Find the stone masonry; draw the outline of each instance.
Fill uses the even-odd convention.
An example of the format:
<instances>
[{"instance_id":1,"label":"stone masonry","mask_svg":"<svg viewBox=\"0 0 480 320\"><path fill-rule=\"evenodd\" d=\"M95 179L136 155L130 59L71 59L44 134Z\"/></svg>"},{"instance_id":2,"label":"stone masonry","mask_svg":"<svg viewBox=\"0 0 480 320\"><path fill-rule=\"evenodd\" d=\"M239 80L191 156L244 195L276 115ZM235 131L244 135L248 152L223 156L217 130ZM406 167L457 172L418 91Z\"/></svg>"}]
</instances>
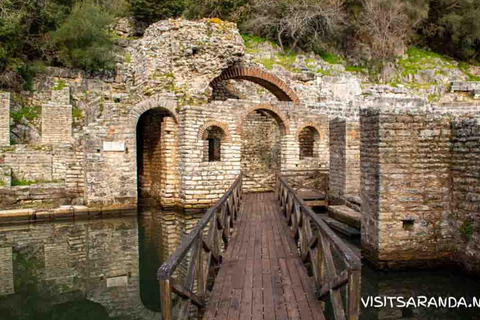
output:
<instances>
[{"instance_id":1,"label":"stone masonry","mask_svg":"<svg viewBox=\"0 0 480 320\"><path fill-rule=\"evenodd\" d=\"M365 257L380 267L393 267L413 264L433 265L454 259L471 270L478 270L480 258L478 206L478 121L480 105L463 103L427 104L425 100L408 98L402 93L381 92L371 97L350 77L340 78L309 72L293 72L275 66L269 71L247 52L240 33L234 24L212 19L193 21L179 19L160 21L148 27L143 38L121 41L116 72L95 75L52 67L35 82L35 92L28 98L31 105L42 106L41 139L32 144L10 144L10 93L0 93L0 209L84 204L92 211L131 209L147 197L151 204L204 210L219 199L242 171L246 174L244 186L247 192L271 190L274 172L329 169L329 199L332 204L343 204L348 197L362 195L362 243ZM197 220L193 217L184 223L187 231Z\"/></svg>"},{"instance_id":2,"label":"stone masonry","mask_svg":"<svg viewBox=\"0 0 480 320\"><path fill-rule=\"evenodd\" d=\"M359 195L360 191L360 147L359 126L358 122L347 121L346 119L337 118L330 120L330 162L329 199L332 204L344 204L347 196L352 195Z\"/></svg>"},{"instance_id":3,"label":"stone masonry","mask_svg":"<svg viewBox=\"0 0 480 320\"><path fill-rule=\"evenodd\" d=\"M61 90L52 90L52 98L49 104L42 105L42 144L54 144L71 143L72 133L72 106L70 103L70 91L68 87Z\"/></svg>"},{"instance_id":4,"label":"stone masonry","mask_svg":"<svg viewBox=\"0 0 480 320\"><path fill-rule=\"evenodd\" d=\"M436 117L419 108L406 110L385 106L379 106L362 110L361 119L361 149L362 217L362 249L365 256L380 267L399 267L403 265L430 265L440 263L451 254L452 236L448 227L448 223L451 213L449 197L450 143L451 132L449 119L445 117Z\"/></svg>"},{"instance_id":5,"label":"stone masonry","mask_svg":"<svg viewBox=\"0 0 480 320\"><path fill-rule=\"evenodd\" d=\"M10 145L10 116L11 98L11 94L6 92L0 92L0 146L6 146Z\"/></svg>"}]
</instances>

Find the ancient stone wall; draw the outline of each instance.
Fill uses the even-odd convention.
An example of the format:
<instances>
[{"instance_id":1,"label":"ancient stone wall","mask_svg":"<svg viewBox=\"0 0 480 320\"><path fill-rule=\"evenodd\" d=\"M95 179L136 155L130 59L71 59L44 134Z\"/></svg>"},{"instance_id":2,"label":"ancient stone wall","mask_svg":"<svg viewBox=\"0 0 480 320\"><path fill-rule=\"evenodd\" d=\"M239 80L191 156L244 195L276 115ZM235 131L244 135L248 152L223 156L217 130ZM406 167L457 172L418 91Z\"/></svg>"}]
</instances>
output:
<instances>
[{"instance_id":1,"label":"ancient stone wall","mask_svg":"<svg viewBox=\"0 0 480 320\"><path fill-rule=\"evenodd\" d=\"M335 118L330 121L329 135L330 135L329 143L330 141L329 184L329 200L331 204L341 203L345 194L346 172L346 121L343 119Z\"/></svg>"},{"instance_id":2,"label":"ancient stone wall","mask_svg":"<svg viewBox=\"0 0 480 320\"><path fill-rule=\"evenodd\" d=\"M5 92L0 92L0 146L6 146L10 145L10 119L11 97L11 93Z\"/></svg>"},{"instance_id":3,"label":"ancient stone wall","mask_svg":"<svg viewBox=\"0 0 480 320\"><path fill-rule=\"evenodd\" d=\"M359 122L347 122L345 135L346 135L345 142L345 166L346 170L345 177L346 180L345 185L345 195L360 195L360 126Z\"/></svg>"},{"instance_id":4,"label":"ancient stone wall","mask_svg":"<svg viewBox=\"0 0 480 320\"><path fill-rule=\"evenodd\" d=\"M345 119L335 118L330 121L330 153L329 151L330 159L329 194L331 204L341 204L345 202L345 198L349 195L358 195L360 192L360 147L359 126L359 122L349 122Z\"/></svg>"},{"instance_id":5,"label":"ancient stone wall","mask_svg":"<svg viewBox=\"0 0 480 320\"><path fill-rule=\"evenodd\" d=\"M242 125L241 170L245 174L244 187L250 192L268 190L274 180L271 175L279 171L281 166L281 148L282 138L280 125L274 117L267 112L259 111L250 112Z\"/></svg>"},{"instance_id":6,"label":"ancient stone wall","mask_svg":"<svg viewBox=\"0 0 480 320\"><path fill-rule=\"evenodd\" d=\"M69 87L66 87L61 90L52 90L52 97L49 103L42 106L42 144L53 144L72 143L72 106L70 103L70 91Z\"/></svg>"},{"instance_id":7,"label":"ancient stone wall","mask_svg":"<svg viewBox=\"0 0 480 320\"><path fill-rule=\"evenodd\" d=\"M447 226L451 214L449 199L450 139L451 132L449 118L437 118L420 109L405 110L379 106L380 107L362 110L361 119L362 194L362 247L365 256L380 267L398 267L404 265L427 265L440 263L452 253L452 238Z\"/></svg>"},{"instance_id":8,"label":"ancient stone wall","mask_svg":"<svg viewBox=\"0 0 480 320\"><path fill-rule=\"evenodd\" d=\"M81 293L82 296L103 306L110 317L133 316L133 314L141 319L153 319L159 316L144 307L140 299L138 238L137 219L132 217L132 219L108 219L92 221L62 222L30 225L26 229L24 225L4 227L0 227L0 276L1 290L10 295L4 298L14 305L24 291L29 290L29 295L37 295L47 298L48 303L62 302L74 293ZM19 261L28 261L30 267L26 271ZM36 277L28 277L27 272ZM22 307L16 308L21 313Z\"/></svg>"},{"instance_id":9,"label":"ancient stone wall","mask_svg":"<svg viewBox=\"0 0 480 320\"><path fill-rule=\"evenodd\" d=\"M476 273L480 272L480 218L479 214L480 210L480 121L466 118L454 121L452 125L451 186L451 204L452 208L451 225L452 234L455 240L458 260L464 264L468 270Z\"/></svg>"}]
</instances>

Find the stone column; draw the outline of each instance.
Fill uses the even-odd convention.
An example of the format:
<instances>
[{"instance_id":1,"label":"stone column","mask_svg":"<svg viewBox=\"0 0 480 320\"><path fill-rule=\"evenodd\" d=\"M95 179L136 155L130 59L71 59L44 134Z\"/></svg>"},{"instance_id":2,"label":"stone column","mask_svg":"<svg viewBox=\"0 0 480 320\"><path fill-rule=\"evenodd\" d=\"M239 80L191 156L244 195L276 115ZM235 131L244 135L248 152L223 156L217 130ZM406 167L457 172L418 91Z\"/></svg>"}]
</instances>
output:
<instances>
[{"instance_id":1,"label":"stone column","mask_svg":"<svg viewBox=\"0 0 480 320\"><path fill-rule=\"evenodd\" d=\"M47 144L57 144L70 143L72 136L72 106L70 103L70 91L68 87L61 90L52 90L52 98L50 102L42 106L42 143Z\"/></svg>"},{"instance_id":2,"label":"stone column","mask_svg":"<svg viewBox=\"0 0 480 320\"><path fill-rule=\"evenodd\" d=\"M10 146L10 117L11 97L11 93L7 92L0 92L0 146Z\"/></svg>"},{"instance_id":3,"label":"stone column","mask_svg":"<svg viewBox=\"0 0 480 320\"><path fill-rule=\"evenodd\" d=\"M176 128L176 123L172 117L165 117L162 122L160 139L161 151L161 160L162 162L161 166L162 170L161 177L161 196L162 204L167 205L173 205L176 200L178 192L178 176L177 153Z\"/></svg>"},{"instance_id":4,"label":"stone column","mask_svg":"<svg viewBox=\"0 0 480 320\"><path fill-rule=\"evenodd\" d=\"M362 208L362 254L379 267L429 266L436 264L450 255L452 239L448 227L448 220L450 216L449 199L450 141L451 130L448 118L435 118L424 111L412 109L406 110L400 106L391 108L384 106L379 108L363 109L361 115L361 186Z\"/></svg>"},{"instance_id":5,"label":"stone column","mask_svg":"<svg viewBox=\"0 0 480 320\"><path fill-rule=\"evenodd\" d=\"M358 195L360 191L360 147L359 126L359 122L348 122L344 119L335 118L330 121L329 131L330 137L330 166L329 189L329 199L331 204L344 204L346 195Z\"/></svg>"}]
</instances>

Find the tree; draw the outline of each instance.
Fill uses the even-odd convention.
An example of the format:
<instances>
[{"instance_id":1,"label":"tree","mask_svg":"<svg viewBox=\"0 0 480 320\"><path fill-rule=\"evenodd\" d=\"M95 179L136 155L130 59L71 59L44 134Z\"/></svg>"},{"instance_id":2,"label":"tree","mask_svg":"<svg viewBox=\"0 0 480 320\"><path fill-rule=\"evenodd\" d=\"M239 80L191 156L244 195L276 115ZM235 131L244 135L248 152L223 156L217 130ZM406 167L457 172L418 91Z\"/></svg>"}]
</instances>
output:
<instances>
[{"instance_id":1,"label":"tree","mask_svg":"<svg viewBox=\"0 0 480 320\"><path fill-rule=\"evenodd\" d=\"M164 19L172 17L177 17L181 15L185 8L185 0L128 0L129 10L131 14L136 20L140 22L144 22L148 24Z\"/></svg>"},{"instance_id":2,"label":"tree","mask_svg":"<svg viewBox=\"0 0 480 320\"><path fill-rule=\"evenodd\" d=\"M208 17L212 18L214 17L240 24L244 23L248 19L252 5L252 0L188 0L186 7L185 16L188 18L192 18L196 19L204 17Z\"/></svg>"},{"instance_id":3,"label":"tree","mask_svg":"<svg viewBox=\"0 0 480 320\"><path fill-rule=\"evenodd\" d=\"M254 33L271 39L277 41L283 50L285 46L289 46L292 50L298 47L304 50L320 49L328 43L340 38L344 27L346 14L344 6L344 0L259 0L254 2L253 13L247 24L249 30Z\"/></svg>"},{"instance_id":4,"label":"tree","mask_svg":"<svg viewBox=\"0 0 480 320\"><path fill-rule=\"evenodd\" d=\"M422 31L427 45L439 52L450 55L463 60L473 60L480 61L480 2L472 0L432 0L430 3L430 12L428 20Z\"/></svg>"},{"instance_id":5,"label":"tree","mask_svg":"<svg viewBox=\"0 0 480 320\"><path fill-rule=\"evenodd\" d=\"M371 50L372 56L381 61L387 61L400 53L407 45L417 27L423 20L426 16L426 11L421 10L409 1L395 0L363 0L359 23L357 29L360 40L368 44Z\"/></svg>"},{"instance_id":6,"label":"tree","mask_svg":"<svg viewBox=\"0 0 480 320\"><path fill-rule=\"evenodd\" d=\"M112 16L104 10L101 6L89 1L75 3L70 15L57 29L49 34L50 40L50 45L53 50L50 58L53 62L57 62L68 67L81 68L87 70L93 71L105 69L112 69L114 66L114 58L113 45L108 32L108 27L112 21Z\"/></svg>"}]
</instances>

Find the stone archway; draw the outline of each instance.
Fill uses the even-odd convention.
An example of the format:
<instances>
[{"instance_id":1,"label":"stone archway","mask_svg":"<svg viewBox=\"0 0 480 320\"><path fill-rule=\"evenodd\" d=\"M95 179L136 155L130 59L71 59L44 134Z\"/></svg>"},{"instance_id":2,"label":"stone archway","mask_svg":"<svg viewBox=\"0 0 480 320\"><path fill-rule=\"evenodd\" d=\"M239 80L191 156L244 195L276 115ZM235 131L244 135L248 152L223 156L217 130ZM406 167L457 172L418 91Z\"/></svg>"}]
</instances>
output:
<instances>
[{"instance_id":1,"label":"stone archway","mask_svg":"<svg viewBox=\"0 0 480 320\"><path fill-rule=\"evenodd\" d=\"M282 154L283 138L288 131L288 121L281 113L277 113L272 106L257 106L248 110L247 114L243 117L237 129L242 141L241 150L241 167L244 174L244 188L249 192L272 191L273 187L275 174L281 170L282 162Z\"/></svg>"},{"instance_id":2,"label":"stone archway","mask_svg":"<svg viewBox=\"0 0 480 320\"><path fill-rule=\"evenodd\" d=\"M178 189L177 137L177 122L176 117L169 108L163 107L155 107L155 104L148 103L144 103L145 111L138 116L136 127L137 190L138 198L138 203L145 205L159 205L170 206L174 205L177 199Z\"/></svg>"},{"instance_id":3,"label":"stone archway","mask_svg":"<svg viewBox=\"0 0 480 320\"><path fill-rule=\"evenodd\" d=\"M228 80L247 80L255 83L263 87L269 91L281 101L287 101L294 102L296 105L300 101L295 92L284 82L276 76L257 67L230 67L222 72L222 74L214 79L209 85L214 89L222 83Z\"/></svg>"}]
</instances>

